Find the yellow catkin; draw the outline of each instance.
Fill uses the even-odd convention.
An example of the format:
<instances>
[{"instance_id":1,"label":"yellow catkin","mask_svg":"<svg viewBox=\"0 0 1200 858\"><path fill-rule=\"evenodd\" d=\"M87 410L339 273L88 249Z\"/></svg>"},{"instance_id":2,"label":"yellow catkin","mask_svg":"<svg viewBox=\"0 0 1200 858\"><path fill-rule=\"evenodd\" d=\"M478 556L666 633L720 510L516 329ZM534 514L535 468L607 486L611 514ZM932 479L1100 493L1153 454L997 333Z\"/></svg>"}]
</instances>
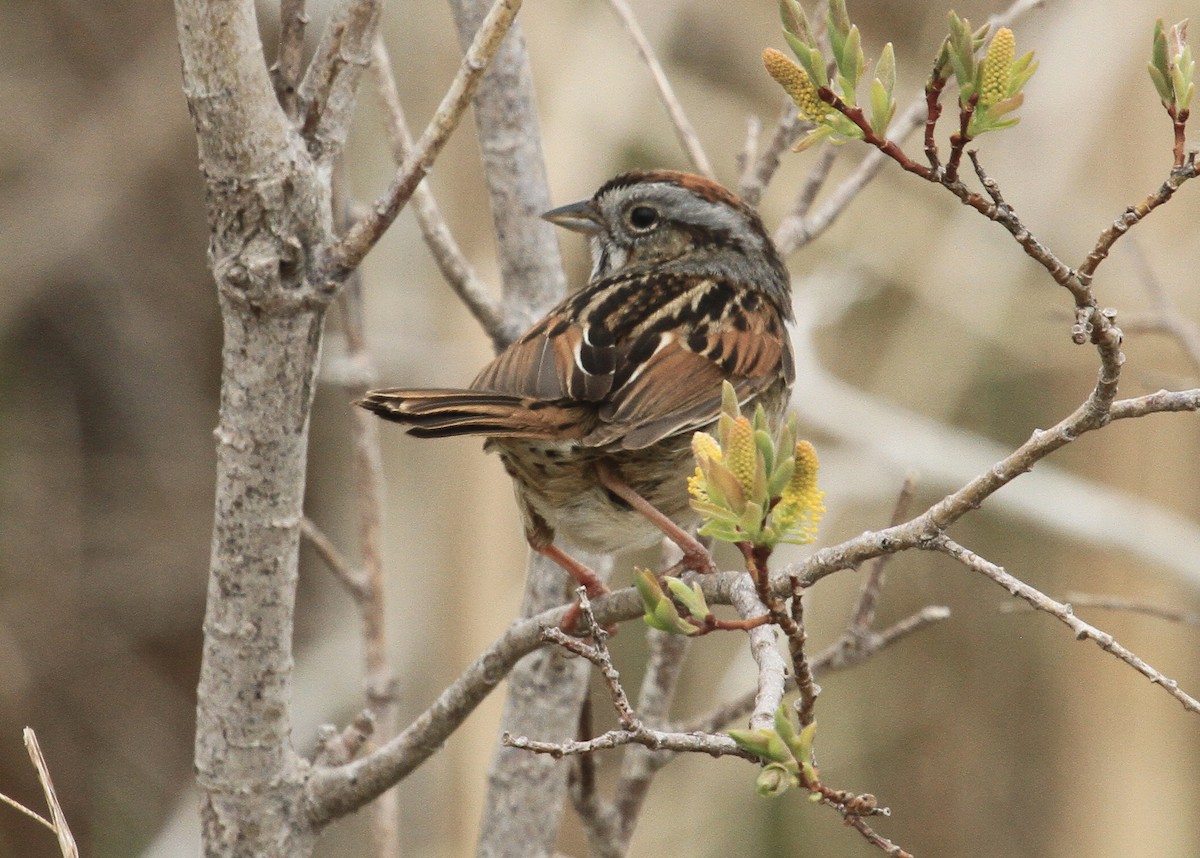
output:
<instances>
[{"instance_id":1,"label":"yellow catkin","mask_svg":"<svg viewBox=\"0 0 1200 858\"><path fill-rule=\"evenodd\" d=\"M697 460L706 459L718 462L722 461L723 455L720 446L714 437L704 432L694 432L691 445L693 453Z\"/></svg>"},{"instance_id":2,"label":"yellow catkin","mask_svg":"<svg viewBox=\"0 0 1200 858\"><path fill-rule=\"evenodd\" d=\"M1012 68L1015 58L1015 36L1009 28L1000 28L991 41L983 64L982 85L979 102L984 106L995 104L1007 98Z\"/></svg>"},{"instance_id":3,"label":"yellow catkin","mask_svg":"<svg viewBox=\"0 0 1200 858\"><path fill-rule=\"evenodd\" d=\"M768 48L763 51L763 60L767 71L784 89L787 94L792 98L801 114L807 119L814 122L820 122L829 113L829 106L821 100L815 87L805 70L776 49Z\"/></svg>"},{"instance_id":4,"label":"yellow catkin","mask_svg":"<svg viewBox=\"0 0 1200 858\"><path fill-rule=\"evenodd\" d=\"M804 536L809 542L815 537L817 525L825 511L823 500L824 494L818 487L817 478L819 463L815 449L808 441L798 441L795 448L795 469L791 479L782 493L780 501L773 512L772 523L781 535Z\"/></svg>"},{"instance_id":5,"label":"yellow catkin","mask_svg":"<svg viewBox=\"0 0 1200 858\"><path fill-rule=\"evenodd\" d=\"M757 449L754 438L754 431L750 420L744 416L739 416L734 422L728 436L725 453L727 467L746 491L750 491L753 485L756 466Z\"/></svg>"},{"instance_id":6,"label":"yellow catkin","mask_svg":"<svg viewBox=\"0 0 1200 858\"><path fill-rule=\"evenodd\" d=\"M689 477L687 482L688 486L689 496L697 501L706 502L710 499L707 490L707 479L701 468L697 466L693 475Z\"/></svg>"}]
</instances>

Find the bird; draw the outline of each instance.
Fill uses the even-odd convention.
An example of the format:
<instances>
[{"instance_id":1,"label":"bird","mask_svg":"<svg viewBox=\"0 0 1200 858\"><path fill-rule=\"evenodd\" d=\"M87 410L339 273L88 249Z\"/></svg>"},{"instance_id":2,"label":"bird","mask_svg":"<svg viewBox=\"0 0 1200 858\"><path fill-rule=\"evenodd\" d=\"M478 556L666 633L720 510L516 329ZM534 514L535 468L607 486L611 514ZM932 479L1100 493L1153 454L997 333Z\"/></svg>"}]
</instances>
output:
<instances>
[{"instance_id":1,"label":"bird","mask_svg":"<svg viewBox=\"0 0 1200 858\"><path fill-rule=\"evenodd\" d=\"M513 484L530 548L553 559L593 596L608 592L595 574L556 543L556 536L586 551L602 553L649 547L666 535L682 547L686 568L712 570L710 556L689 532L699 521L689 502L686 478L693 472L692 434L712 428L720 415L723 382L730 382L742 407L761 406L775 423L782 417L794 379L794 363L786 323L793 321L789 273L756 210L714 180L682 172L659 169L621 173L603 184L590 198L547 211L544 220L589 238L592 267L589 278L484 367L466 389L391 388L368 391L357 404L420 438L483 435L486 450L497 452Z\"/></svg>"}]
</instances>

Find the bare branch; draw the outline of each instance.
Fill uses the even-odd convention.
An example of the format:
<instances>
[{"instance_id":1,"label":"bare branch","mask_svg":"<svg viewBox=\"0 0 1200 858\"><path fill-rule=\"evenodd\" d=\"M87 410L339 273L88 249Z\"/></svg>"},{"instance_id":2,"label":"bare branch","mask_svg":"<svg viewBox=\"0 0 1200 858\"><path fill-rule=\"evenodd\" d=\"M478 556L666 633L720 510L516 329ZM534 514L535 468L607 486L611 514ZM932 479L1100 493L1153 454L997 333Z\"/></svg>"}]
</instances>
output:
<instances>
[{"instance_id":1,"label":"bare branch","mask_svg":"<svg viewBox=\"0 0 1200 858\"><path fill-rule=\"evenodd\" d=\"M879 632L856 633L848 630L842 637L813 657L812 661L814 674L818 675L855 666L870 658L879 650L932 624L946 620L951 616L950 609L944 606L930 605Z\"/></svg>"},{"instance_id":2,"label":"bare branch","mask_svg":"<svg viewBox=\"0 0 1200 858\"><path fill-rule=\"evenodd\" d=\"M300 78L305 29L309 21L305 0L280 0L280 33L276 61L270 70L278 101L289 117L295 118L297 114L297 92Z\"/></svg>"},{"instance_id":3,"label":"bare branch","mask_svg":"<svg viewBox=\"0 0 1200 858\"><path fill-rule=\"evenodd\" d=\"M559 626L571 606L563 605L515 623L497 640L480 654L464 673L446 687L431 706L396 736L372 753L343 767L316 770L309 784L309 813L315 824L322 824L358 808L404 777L440 749L442 743L495 688L521 658L543 645L541 636L543 628ZM603 625L640 616L643 611L641 599L632 587L593 601L593 608L598 623Z\"/></svg>"},{"instance_id":4,"label":"bare branch","mask_svg":"<svg viewBox=\"0 0 1200 858\"><path fill-rule=\"evenodd\" d=\"M318 266L327 281L339 282L360 264L395 219L431 166L460 119L521 5L521 0L496 0L482 23L437 111L403 163L386 191L376 200L370 212L351 227L338 243L325 251Z\"/></svg>"},{"instance_id":5,"label":"bare branch","mask_svg":"<svg viewBox=\"0 0 1200 858\"><path fill-rule=\"evenodd\" d=\"M880 650L911 634L950 616L950 610L942 606L928 606L883 631L862 636L846 634L811 658L810 663L814 677L856 666L867 660ZM715 732L745 717L753 710L757 689L724 704L700 717L673 727L678 732ZM795 681L790 677L784 691L795 689Z\"/></svg>"},{"instance_id":6,"label":"bare branch","mask_svg":"<svg viewBox=\"0 0 1200 858\"><path fill-rule=\"evenodd\" d=\"M754 761L759 758L742 749L729 737L721 734L681 733L653 730L642 725L638 730L612 730L586 741L546 742L505 734L501 740L506 746L553 756L558 758L609 750L631 744L638 744L655 751L668 751L690 753L703 753L712 756L735 756Z\"/></svg>"},{"instance_id":7,"label":"bare branch","mask_svg":"<svg viewBox=\"0 0 1200 858\"><path fill-rule=\"evenodd\" d=\"M683 110L653 50L627 2L623 0L608 0L609 4L621 20L634 42L640 56L649 69L660 98L666 108L677 137L692 166L696 172L711 179L715 179L715 173L702 147L695 130Z\"/></svg>"},{"instance_id":8,"label":"bare branch","mask_svg":"<svg viewBox=\"0 0 1200 858\"><path fill-rule=\"evenodd\" d=\"M1200 387L1188 390L1176 391L1161 390L1151 394L1117 401L1112 404L1109 414L1111 420L1135 418L1154 413L1179 412L1193 412L1200 411Z\"/></svg>"},{"instance_id":9,"label":"bare branch","mask_svg":"<svg viewBox=\"0 0 1200 858\"><path fill-rule=\"evenodd\" d=\"M873 625L878 598L884 582L884 574L889 560L893 555L887 554L875 559L871 564L861 590L859 600L849 625L849 631L853 633L863 633L868 631ZM916 475L911 473L906 476L898 496L889 525L896 526L904 521L914 496L916 487Z\"/></svg>"},{"instance_id":10,"label":"bare branch","mask_svg":"<svg viewBox=\"0 0 1200 858\"><path fill-rule=\"evenodd\" d=\"M796 139L808 124L800 119L797 109L790 98L785 98L781 111L766 147L754 158L754 151L757 147L760 125L756 117L749 122L746 146L739 164L741 175L739 183L739 195L751 205L757 205L780 164L782 154Z\"/></svg>"},{"instance_id":11,"label":"bare branch","mask_svg":"<svg viewBox=\"0 0 1200 858\"><path fill-rule=\"evenodd\" d=\"M1072 608L1083 607L1090 607L1132 613L1138 613L1164 620L1194 626L1200 626L1200 614L1191 612L1182 611L1151 603L1109 596L1070 592L1065 597L1067 602Z\"/></svg>"},{"instance_id":12,"label":"bare branch","mask_svg":"<svg viewBox=\"0 0 1200 858\"><path fill-rule=\"evenodd\" d=\"M1177 682L1166 677L1120 644L1109 634L1085 622L1074 615L1070 605L1059 603L994 564L962 546L942 534L928 541L923 547L945 553L970 569L984 575L1007 590L1012 595L1024 600L1036 609L1051 614L1070 628L1078 640L1090 640L1164 689L1190 712L1200 713L1200 702L1179 689Z\"/></svg>"},{"instance_id":13,"label":"bare branch","mask_svg":"<svg viewBox=\"0 0 1200 858\"><path fill-rule=\"evenodd\" d=\"M455 240L443 218L428 184L423 182L416 187L413 196L414 212L418 225L440 271L451 288L488 334L497 350L520 333L507 319L503 310L491 295L491 291L478 275ZM413 145L395 83L390 58L382 39L377 37L372 50L372 67L378 91L387 113L389 134L394 160L401 165L411 151Z\"/></svg>"},{"instance_id":14,"label":"bare branch","mask_svg":"<svg viewBox=\"0 0 1200 858\"><path fill-rule=\"evenodd\" d=\"M750 629L750 651L758 667L754 708L749 719L749 729L773 726L775 713L782 701L787 672L785 663L775 643L775 628L769 624ZM759 596L749 574L741 577L731 591L730 596L733 605L743 619L750 619L765 615L768 611Z\"/></svg>"},{"instance_id":15,"label":"bare branch","mask_svg":"<svg viewBox=\"0 0 1200 858\"><path fill-rule=\"evenodd\" d=\"M357 99L360 80L370 61L369 51L378 28L382 7L382 0L341 0L331 13L312 61L299 86L297 97L297 110L302 114L301 129L312 157L326 164L332 164L342 152L348 135Z\"/></svg>"},{"instance_id":16,"label":"bare branch","mask_svg":"<svg viewBox=\"0 0 1200 858\"><path fill-rule=\"evenodd\" d=\"M349 592L356 603L361 603L365 596L367 586L365 572L353 567L321 529L306 515L301 521L301 536L315 550L335 577Z\"/></svg>"},{"instance_id":17,"label":"bare branch","mask_svg":"<svg viewBox=\"0 0 1200 858\"><path fill-rule=\"evenodd\" d=\"M1095 246L1076 272L1079 279L1085 286L1089 285L1097 267L1107 256L1114 243L1140 222L1155 209L1169 201L1182 184L1197 175L1196 154L1191 152L1184 164L1173 169L1168 177L1157 190L1150 194L1141 202L1128 208L1115 220L1111 226L1102 232Z\"/></svg>"}]
</instances>

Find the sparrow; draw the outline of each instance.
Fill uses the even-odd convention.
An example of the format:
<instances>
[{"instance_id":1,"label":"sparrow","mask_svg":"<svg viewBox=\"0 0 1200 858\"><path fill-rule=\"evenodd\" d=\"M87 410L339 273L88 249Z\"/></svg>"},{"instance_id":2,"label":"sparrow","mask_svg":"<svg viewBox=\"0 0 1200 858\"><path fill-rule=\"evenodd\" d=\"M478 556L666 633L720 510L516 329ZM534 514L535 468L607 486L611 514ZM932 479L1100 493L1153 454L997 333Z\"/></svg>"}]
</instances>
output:
<instances>
[{"instance_id":1,"label":"sparrow","mask_svg":"<svg viewBox=\"0 0 1200 858\"><path fill-rule=\"evenodd\" d=\"M712 428L720 414L723 382L731 383L743 408L762 405L773 422L781 418L794 380L794 363L785 323L792 320L789 274L758 214L737 196L711 180L682 172L657 170L622 173L603 184L590 198L545 212L547 221L588 237L593 265L589 280L499 354L465 389L372 389L357 404L423 438L475 435L486 437L485 449L498 453L512 481L531 549L553 558L594 596L607 590L592 571L554 543L556 536L589 552L605 553L650 546L665 534L683 547L685 567L711 569L711 559L687 531L699 521L689 504L687 477L693 472L692 434Z\"/></svg>"}]
</instances>

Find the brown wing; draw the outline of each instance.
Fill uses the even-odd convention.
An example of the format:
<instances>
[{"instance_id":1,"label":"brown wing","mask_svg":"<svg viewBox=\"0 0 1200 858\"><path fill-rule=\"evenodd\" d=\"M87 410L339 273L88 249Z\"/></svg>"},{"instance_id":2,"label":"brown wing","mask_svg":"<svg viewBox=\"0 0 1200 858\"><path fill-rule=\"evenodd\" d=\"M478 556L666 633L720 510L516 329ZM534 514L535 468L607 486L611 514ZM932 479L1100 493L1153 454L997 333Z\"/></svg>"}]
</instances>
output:
<instances>
[{"instance_id":1,"label":"brown wing","mask_svg":"<svg viewBox=\"0 0 1200 858\"><path fill-rule=\"evenodd\" d=\"M494 359L471 383L472 389L499 392L546 401L601 402L612 389L615 349L611 333L602 326L586 326L571 316L573 298L567 300Z\"/></svg>"},{"instance_id":2,"label":"brown wing","mask_svg":"<svg viewBox=\"0 0 1200 858\"><path fill-rule=\"evenodd\" d=\"M566 300L481 372L471 387L568 406L594 406L595 418L582 440L588 447L616 444L626 449L642 449L672 434L706 426L719 415L722 380L731 380L743 402L782 377L790 387L794 365L782 320L783 311L760 293L728 279L676 274L624 273L593 284Z\"/></svg>"},{"instance_id":3,"label":"brown wing","mask_svg":"<svg viewBox=\"0 0 1200 858\"><path fill-rule=\"evenodd\" d=\"M742 403L781 379L789 388L794 374L790 344L777 311L768 302L746 301L742 295L726 305L726 312L718 319L692 323L660 335L655 351L610 397L599 413L600 425L582 439L588 446L615 443L626 449L644 448L672 434L693 431L711 423L720 413L722 381L731 381Z\"/></svg>"}]
</instances>

